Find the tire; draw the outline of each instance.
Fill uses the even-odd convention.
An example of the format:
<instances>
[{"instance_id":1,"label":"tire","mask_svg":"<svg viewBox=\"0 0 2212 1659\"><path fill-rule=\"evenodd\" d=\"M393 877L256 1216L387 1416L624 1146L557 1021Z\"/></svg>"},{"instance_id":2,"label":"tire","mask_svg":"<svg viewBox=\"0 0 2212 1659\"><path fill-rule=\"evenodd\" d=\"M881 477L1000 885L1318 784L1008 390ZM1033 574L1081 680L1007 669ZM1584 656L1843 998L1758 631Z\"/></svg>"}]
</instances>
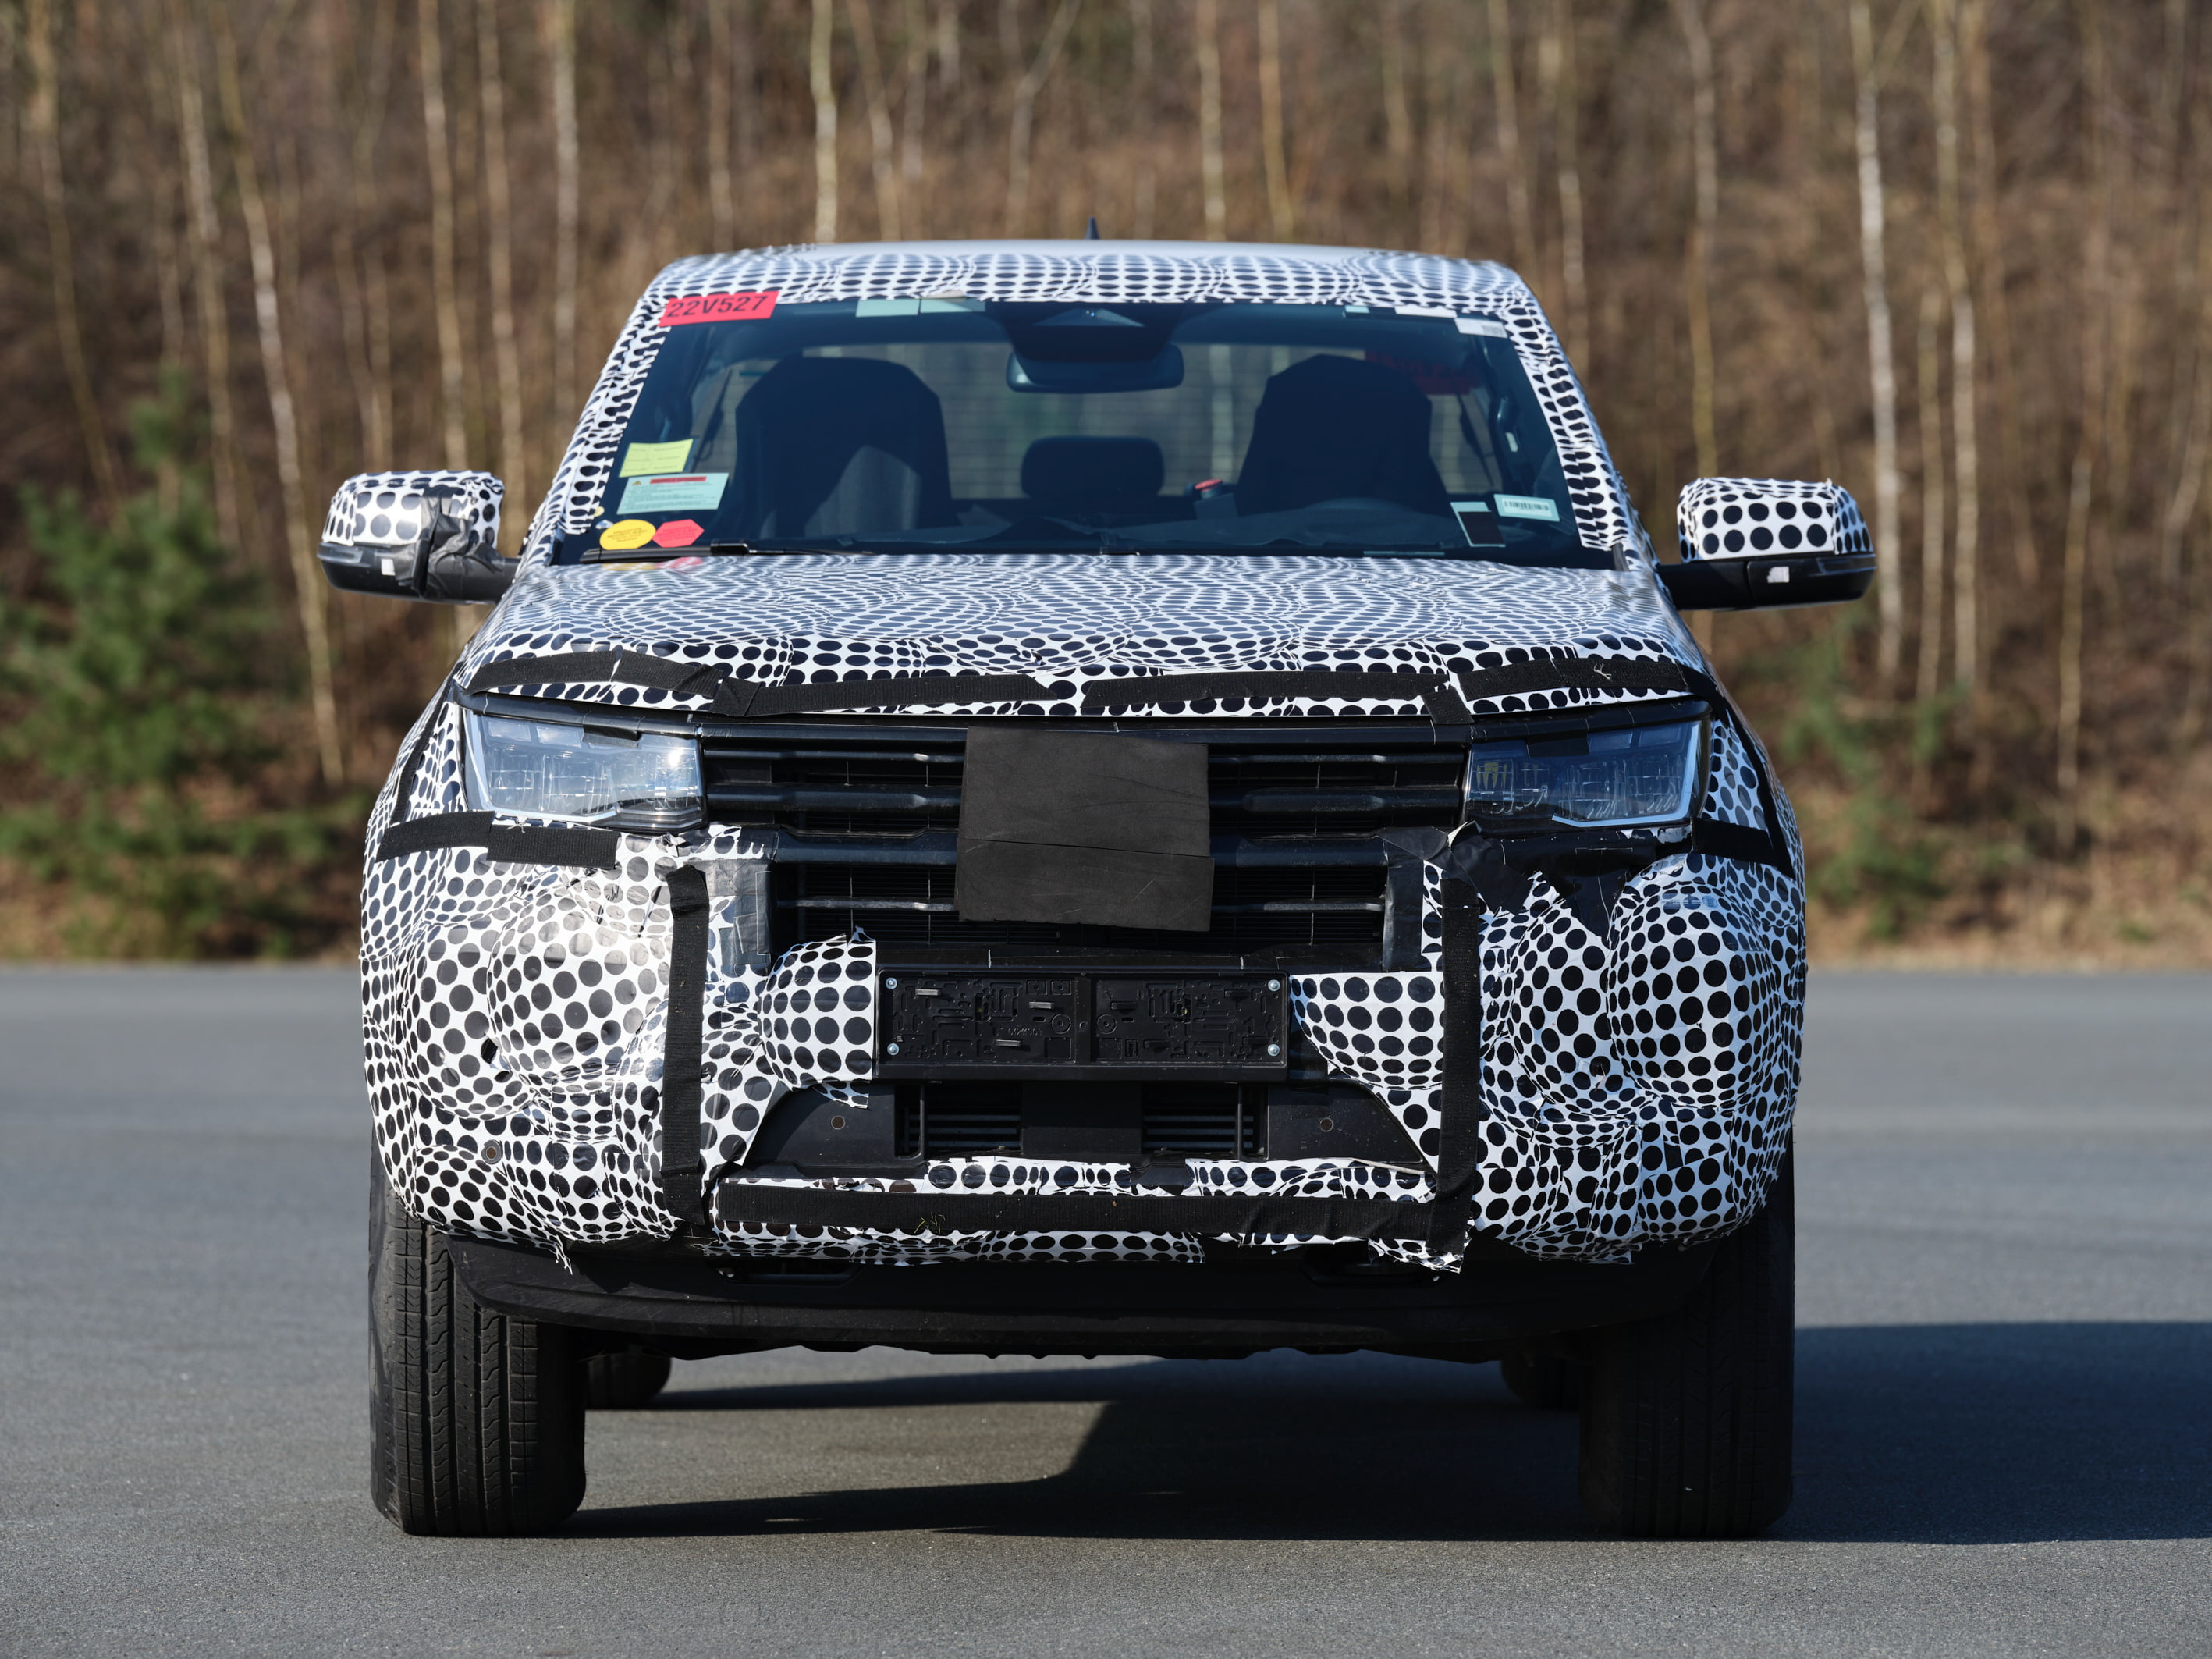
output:
<instances>
[{"instance_id":1,"label":"tire","mask_svg":"<svg viewBox=\"0 0 2212 1659\"><path fill-rule=\"evenodd\" d=\"M1502 1378L1511 1393L1525 1405L1542 1410L1572 1410L1577 1407L1580 1391L1580 1367L1570 1360L1555 1356L1523 1351L1501 1361Z\"/></svg>"},{"instance_id":2,"label":"tire","mask_svg":"<svg viewBox=\"0 0 2212 1659\"><path fill-rule=\"evenodd\" d=\"M413 1218L386 1188L380 1164L372 1181L369 1266L371 1330L371 1489L377 1508L408 1534L483 1536L520 1535L553 1531L576 1510L585 1492L583 1368L574 1334L562 1328L492 1312L476 1304L455 1273L441 1233Z\"/></svg>"},{"instance_id":3,"label":"tire","mask_svg":"<svg viewBox=\"0 0 2212 1659\"><path fill-rule=\"evenodd\" d=\"M1794 1206L1790 1163L1786 1158L1765 1208L1717 1247L1706 1277L1686 1304L1674 1314L1596 1333L1582 1379L1580 1487L1583 1505L1601 1527L1627 1536L1660 1538L1730 1538L1756 1534L1780 1518L1790 1503L1794 1328Z\"/></svg>"},{"instance_id":4,"label":"tire","mask_svg":"<svg viewBox=\"0 0 2212 1659\"><path fill-rule=\"evenodd\" d=\"M586 1362L586 1405L592 1410L635 1410L645 1407L656 1397L669 1380L672 1364L668 1357L633 1346L593 1356Z\"/></svg>"}]
</instances>

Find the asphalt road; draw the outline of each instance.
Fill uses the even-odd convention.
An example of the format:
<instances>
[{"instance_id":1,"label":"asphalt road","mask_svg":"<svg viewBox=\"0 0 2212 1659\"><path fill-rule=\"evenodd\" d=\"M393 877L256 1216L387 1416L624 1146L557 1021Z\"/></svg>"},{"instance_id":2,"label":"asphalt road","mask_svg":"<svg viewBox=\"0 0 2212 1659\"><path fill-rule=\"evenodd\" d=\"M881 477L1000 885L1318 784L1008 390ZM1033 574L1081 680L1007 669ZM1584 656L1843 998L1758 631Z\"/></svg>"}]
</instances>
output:
<instances>
[{"instance_id":1,"label":"asphalt road","mask_svg":"<svg viewBox=\"0 0 2212 1659\"><path fill-rule=\"evenodd\" d=\"M14 1654L2181 1654L2212 1647L2212 979L1817 977L1800 1131L1801 1310L1797 1504L1769 1538L1719 1545L1627 1544L1595 1536L1575 1507L1571 1420L1516 1407L1488 1368L1364 1357L1085 1364L786 1352L683 1365L659 1407L593 1419L590 1498L566 1535L522 1542L404 1539L371 1510L365 1492L362 1219L367 1149L351 976L331 971L0 972L0 1652Z\"/></svg>"}]
</instances>

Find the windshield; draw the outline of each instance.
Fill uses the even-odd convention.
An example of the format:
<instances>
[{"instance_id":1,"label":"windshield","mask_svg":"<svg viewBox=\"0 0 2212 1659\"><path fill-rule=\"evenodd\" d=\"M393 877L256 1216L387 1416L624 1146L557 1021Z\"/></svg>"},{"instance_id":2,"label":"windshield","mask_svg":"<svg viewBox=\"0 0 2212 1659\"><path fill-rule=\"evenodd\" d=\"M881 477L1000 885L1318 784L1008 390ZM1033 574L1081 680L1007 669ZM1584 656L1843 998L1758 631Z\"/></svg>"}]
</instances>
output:
<instances>
[{"instance_id":1,"label":"windshield","mask_svg":"<svg viewBox=\"0 0 2212 1659\"><path fill-rule=\"evenodd\" d=\"M1483 317L1408 314L1355 306L990 303L953 298L781 305L767 295L676 302L592 526L562 540L563 560L657 557L678 549L921 549L1313 550L1492 560L1522 565L1611 568L1611 554L1580 544L1555 445L1503 324ZM719 310L734 320L681 320Z\"/></svg>"}]
</instances>

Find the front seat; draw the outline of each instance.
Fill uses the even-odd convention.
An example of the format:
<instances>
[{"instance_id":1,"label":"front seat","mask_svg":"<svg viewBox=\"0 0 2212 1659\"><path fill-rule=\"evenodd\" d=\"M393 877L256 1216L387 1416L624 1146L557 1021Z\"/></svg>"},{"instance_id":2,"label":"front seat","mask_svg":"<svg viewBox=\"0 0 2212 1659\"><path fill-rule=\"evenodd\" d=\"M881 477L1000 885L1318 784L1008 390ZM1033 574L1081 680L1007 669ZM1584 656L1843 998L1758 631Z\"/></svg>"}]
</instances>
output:
<instances>
[{"instance_id":1,"label":"front seat","mask_svg":"<svg viewBox=\"0 0 2212 1659\"><path fill-rule=\"evenodd\" d=\"M1143 514L1156 507L1164 477L1164 457L1158 443L1148 438L1064 435L1036 439L1024 453L1020 472L1021 488L1040 513L1053 516L1080 518L1102 514Z\"/></svg>"},{"instance_id":2,"label":"front seat","mask_svg":"<svg viewBox=\"0 0 2212 1659\"><path fill-rule=\"evenodd\" d=\"M942 526L953 524L947 447L939 398L911 369L879 359L791 356L778 362L735 407L732 499L741 507L733 532L741 538L825 536Z\"/></svg>"},{"instance_id":3,"label":"front seat","mask_svg":"<svg viewBox=\"0 0 2212 1659\"><path fill-rule=\"evenodd\" d=\"M1252 434L1235 492L1238 515L1293 509L1346 496L1385 500L1421 514L1442 516L1449 512L1447 492L1431 454L1431 401L1406 374L1381 364L1339 356L1316 354L1270 377L1255 416Z\"/></svg>"}]
</instances>

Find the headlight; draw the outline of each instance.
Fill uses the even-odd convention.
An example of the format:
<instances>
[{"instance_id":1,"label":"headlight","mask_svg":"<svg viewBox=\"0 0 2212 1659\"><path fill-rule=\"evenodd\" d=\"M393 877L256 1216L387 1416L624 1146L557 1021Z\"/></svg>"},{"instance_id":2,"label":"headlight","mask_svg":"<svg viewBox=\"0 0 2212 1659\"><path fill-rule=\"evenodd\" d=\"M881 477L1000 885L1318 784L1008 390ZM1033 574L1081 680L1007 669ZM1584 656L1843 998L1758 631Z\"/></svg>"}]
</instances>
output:
<instances>
[{"instance_id":1,"label":"headlight","mask_svg":"<svg viewBox=\"0 0 2212 1659\"><path fill-rule=\"evenodd\" d=\"M689 738L649 733L635 737L576 725L470 714L466 715L468 795L473 808L524 816L643 829L677 829L697 821L703 792L696 744Z\"/></svg>"},{"instance_id":2,"label":"headlight","mask_svg":"<svg viewBox=\"0 0 2212 1659\"><path fill-rule=\"evenodd\" d=\"M1478 744L1470 750L1466 784L1466 814L1475 820L1517 818L1587 826L1619 826L1677 822L1690 817L1703 768L1705 721L1692 721Z\"/></svg>"}]
</instances>

